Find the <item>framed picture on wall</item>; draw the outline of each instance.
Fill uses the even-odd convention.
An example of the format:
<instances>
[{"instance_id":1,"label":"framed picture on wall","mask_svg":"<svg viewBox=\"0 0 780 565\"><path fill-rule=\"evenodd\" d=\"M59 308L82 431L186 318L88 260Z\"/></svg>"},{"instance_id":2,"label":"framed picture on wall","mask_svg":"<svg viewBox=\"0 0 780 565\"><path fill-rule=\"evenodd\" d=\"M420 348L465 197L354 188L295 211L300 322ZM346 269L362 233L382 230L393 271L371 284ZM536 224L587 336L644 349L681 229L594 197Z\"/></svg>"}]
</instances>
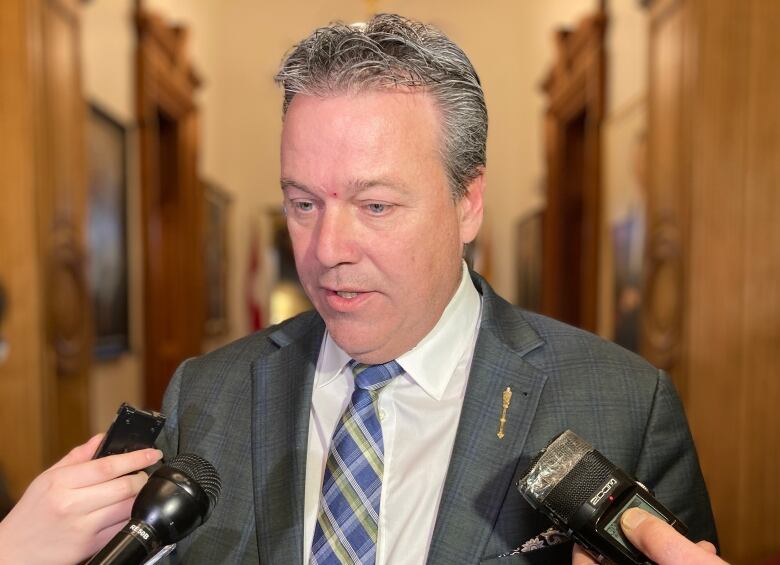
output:
<instances>
[{"instance_id":1,"label":"framed picture on wall","mask_svg":"<svg viewBox=\"0 0 780 565\"><path fill-rule=\"evenodd\" d=\"M95 337L95 357L99 359L111 359L128 350L129 345L128 308L128 281L126 199L127 190L126 141L124 127L107 113L94 105L90 105L86 131L87 149L88 209L88 273L92 297Z\"/></svg>"},{"instance_id":2,"label":"framed picture on wall","mask_svg":"<svg viewBox=\"0 0 780 565\"><path fill-rule=\"evenodd\" d=\"M228 332L228 232L230 197L226 192L215 184L207 181L201 181L205 202L204 246L205 287L206 302L205 333L209 336L218 336Z\"/></svg>"}]
</instances>

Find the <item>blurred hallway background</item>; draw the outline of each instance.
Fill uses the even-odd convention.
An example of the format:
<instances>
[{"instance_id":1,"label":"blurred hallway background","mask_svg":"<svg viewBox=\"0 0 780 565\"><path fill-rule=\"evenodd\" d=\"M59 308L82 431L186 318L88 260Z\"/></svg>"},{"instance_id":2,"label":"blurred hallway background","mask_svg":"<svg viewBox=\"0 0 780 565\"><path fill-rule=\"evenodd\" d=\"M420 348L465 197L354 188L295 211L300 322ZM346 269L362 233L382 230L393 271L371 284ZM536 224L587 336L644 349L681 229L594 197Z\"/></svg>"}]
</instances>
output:
<instances>
[{"instance_id":1,"label":"blurred hallway background","mask_svg":"<svg viewBox=\"0 0 780 565\"><path fill-rule=\"evenodd\" d=\"M315 28L334 20L358 22L377 12L394 12L437 25L466 51L481 76L490 117L485 225L467 256L499 293L518 304L583 327L639 353L670 373L683 398L712 498L725 558L734 563L761 563L780 552L780 238L780 2L773 0L490 0L351 0L264 2L241 0L2 0L0 8L0 268L0 469L13 500L31 479L70 448L109 426L120 401L157 409L166 383L179 362L308 308L297 282L280 206L278 150L282 97L272 78L286 49Z\"/></svg>"}]
</instances>

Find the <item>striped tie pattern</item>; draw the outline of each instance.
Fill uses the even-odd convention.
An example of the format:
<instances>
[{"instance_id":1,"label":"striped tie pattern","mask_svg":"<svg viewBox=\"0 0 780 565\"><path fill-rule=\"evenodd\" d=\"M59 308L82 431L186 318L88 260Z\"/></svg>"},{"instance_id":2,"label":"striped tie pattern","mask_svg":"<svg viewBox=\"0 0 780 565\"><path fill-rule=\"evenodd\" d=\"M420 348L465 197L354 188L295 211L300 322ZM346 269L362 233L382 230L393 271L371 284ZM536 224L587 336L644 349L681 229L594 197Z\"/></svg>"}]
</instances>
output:
<instances>
[{"instance_id":1,"label":"striped tie pattern","mask_svg":"<svg viewBox=\"0 0 780 565\"><path fill-rule=\"evenodd\" d=\"M375 564L376 549L384 459L382 432L375 405L380 389L404 371L397 362L391 361L382 365L362 365L353 360L349 363L355 377L355 388L350 401L334 433L324 475L320 506L313 542L310 564L324 565L337 564Z\"/></svg>"}]
</instances>

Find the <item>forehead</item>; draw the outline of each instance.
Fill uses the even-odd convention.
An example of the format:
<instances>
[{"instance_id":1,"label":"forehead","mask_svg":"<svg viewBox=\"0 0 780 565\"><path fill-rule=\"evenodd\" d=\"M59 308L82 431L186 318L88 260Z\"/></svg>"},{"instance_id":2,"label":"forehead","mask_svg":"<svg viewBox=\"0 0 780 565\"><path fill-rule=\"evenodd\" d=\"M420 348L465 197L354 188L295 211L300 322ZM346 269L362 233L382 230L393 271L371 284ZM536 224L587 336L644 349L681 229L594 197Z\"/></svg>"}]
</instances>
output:
<instances>
[{"instance_id":1,"label":"forehead","mask_svg":"<svg viewBox=\"0 0 780 565\"><path fill-rule=\"evenodd\" d=\"M291 173L322 172L317 170L326 167L330 171L343 171L359 178L365 173L385 174L408 168L412 174L419 168L442 167L440 146L440 118L438 109L430 94L419 90L380 90L359 93L328 96L296 95L289 106L282 129L281 156L283 177Z\"/></svg>"},{"instance_id":2,"label":"forehead","mask_svg":"<svg viewBox=\"0 0 780 565\"><path fill-rule=\"evenodd\" d=\"M297 94L292 100L284 116L283 135L288 134L303 123L305 127L319 126L325 129L307 130L311 137L330 131L335 128L372 128L386 133L413 130L415 125L419 125L430 131L432 129L438 131L440 124L440 111L432 95L421 89L396 88L398 89L374 89L351 93L346 92L326 95Z\"/></svg>"}]
</instances>

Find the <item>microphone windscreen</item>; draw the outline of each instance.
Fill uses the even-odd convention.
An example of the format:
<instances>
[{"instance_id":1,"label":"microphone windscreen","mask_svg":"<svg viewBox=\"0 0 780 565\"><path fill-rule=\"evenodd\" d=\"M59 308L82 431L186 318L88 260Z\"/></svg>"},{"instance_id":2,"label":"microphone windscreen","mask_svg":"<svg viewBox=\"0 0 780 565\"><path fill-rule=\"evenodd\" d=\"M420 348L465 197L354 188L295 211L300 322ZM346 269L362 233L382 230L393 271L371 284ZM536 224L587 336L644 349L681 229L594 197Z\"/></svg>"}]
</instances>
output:
<instances>
[{"instance_id":1,"label":"microphone windscreen","mask_svg":"<svg viewBox=\"0 0 780 565\"><path fill-rule=\"evenodd\" d=\"M200 486L209 498L210 508L214 508L221 492L221 480L219 474L211 463L205 459L195 454L178 454L167 463L167 466L182 472Z\"/></svg>"},{"instance_id":2,"label":"microphone windscreen","mask_svg":"<svg viewBox=\"0 0 780 565\"><path fill-rule=\"evenodd\" d=\"M585 455L593 451L593 447L580 437L570 430L566 430L550 442L547 447L532 460L520 482L522 489L538 500L544 500L549 493L566 477Z\"/></svg>"}]
</instances>

